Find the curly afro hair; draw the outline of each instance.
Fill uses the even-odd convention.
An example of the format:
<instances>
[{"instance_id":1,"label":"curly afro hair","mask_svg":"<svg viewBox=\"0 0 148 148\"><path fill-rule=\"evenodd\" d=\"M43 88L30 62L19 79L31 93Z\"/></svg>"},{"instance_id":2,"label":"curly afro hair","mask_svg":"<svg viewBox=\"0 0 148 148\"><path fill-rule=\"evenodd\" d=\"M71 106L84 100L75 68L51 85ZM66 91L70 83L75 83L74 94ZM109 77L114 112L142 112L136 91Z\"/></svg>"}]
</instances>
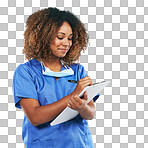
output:
<instances>
[{"instance_id":1,"label":"curly afro hair","mask_svg":"<svg viewBox=\"0 0 148 148\"><path fill-rule=\"evenodd\" d=\"M88 41L89 37L86 31L83 23L72 13L68 11L62 11L56 8L47 8L45 9L39 10L28 17L27 21L26 22L26 29L24 35L24 47L23 52L28 60L40 58L43 59L49 59L51 54L50 45L59 29L62 25L65 21L66 22L71 26L73 34L72 42L72 46L71 47L67 53L62 59L64 61L69 64L72 64L79 60L81 53L81 51L85 51Z\"/></svg>"}]
</instances>

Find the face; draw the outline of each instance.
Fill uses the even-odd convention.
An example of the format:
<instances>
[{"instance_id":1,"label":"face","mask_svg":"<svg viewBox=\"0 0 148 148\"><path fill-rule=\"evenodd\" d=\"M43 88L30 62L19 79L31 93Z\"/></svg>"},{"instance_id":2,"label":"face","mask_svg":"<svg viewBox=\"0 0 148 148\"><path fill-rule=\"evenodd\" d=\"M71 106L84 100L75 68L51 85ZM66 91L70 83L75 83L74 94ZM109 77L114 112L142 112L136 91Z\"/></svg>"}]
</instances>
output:
<instances>
[{"instance_id":1,"label":"face","mask_svg":"<svg viewBox=\"0 0 148 148\"><path fill-rule=\"evenodd\" d=\"M54 57L60 58L64 57L70 48L72 44L72 29L70 25L66 22L65 21L58 31L53 41L51 42L50 47L51 50Z\"/></svg>"}]
</instances>

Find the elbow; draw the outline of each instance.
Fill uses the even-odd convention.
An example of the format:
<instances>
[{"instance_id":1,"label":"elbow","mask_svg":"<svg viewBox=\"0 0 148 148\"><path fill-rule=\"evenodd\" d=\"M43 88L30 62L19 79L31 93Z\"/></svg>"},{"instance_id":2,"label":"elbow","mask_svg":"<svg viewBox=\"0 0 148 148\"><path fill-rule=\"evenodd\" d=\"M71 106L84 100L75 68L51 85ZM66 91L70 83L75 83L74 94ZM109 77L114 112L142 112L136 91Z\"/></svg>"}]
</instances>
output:
<instances>
[{"instance_id":1,"label":"elbow","mask_svg":"<svg viewBox=\"0 0 148 148\"><path fill-rule=\"evenodd\" d=\"M88 120L91 120L95 118L95 108L90 115Z\"/></svg>"},{"instance_id":2,"label":"elbow","mask_svg":"<svg viewBox=\"0 0 148 148\"><path fill-rule=\"evenodd\" d=\"M39 121L40 121L38 117L36 115L32 115L34 116L27 117L29 121L33 126L37 126L41 124Z\"/></svg>"},{"instance_id":3,"label":"elbow","mask_svg":"<svg viewBox=\"0 0 148 148\"><path fill-rule=\"evenodd\" d=\"M39 126L39 125L47 123L49 121L46 121L42 119L37 116L30 118L30 120L29 120L32 125L35 126ZM51 120L52 119L48 120L51 121Z\"/></svg>"},{"instance_id":4,"label":"elbow","mask_svg":"<svg viewBox=\"0 0 148 148\"><path fill-rule=\"evenodd\" d=\"M95 108L90 108L87 113L82 112L84 113L82 114L81 112L80 114L82 118L86 120L90 120L94 119L95 115Z\"/></svg>"},{"instance_id":5,"label":"elbow","mask_svg":"<svg viewBox=\"0 0 148 148\"><path fill-rule=\"evenodd\" d=\"M83 117L83 119L87 120L91 120L95 118L93 117L89 116L91 117Z\"/></svg>"},{"instance_id":6,"label":"elbow","mask_svg":"<svg viewBox=\"0 0 148 148\"><path fill-rule=\"evenodd\" d=\"M89 119L91 120L95 118L95 114L93 114L93 116Z\"/></svg>"},{"instance_id":7,"label":"elbow","mask_svg":"<svg viewBox=\"0 0 148 148\"><path fill-rule=\"evenodd\" d=\"M88 120L90 120L94 119L95 115L93 113L89 118Z\"/></svg>"},{"instance_id":8,"label":"elbow","mask_svg":"<svg viewBox=\"0 0 148 148\"><path fill-rule=\"evenodd\" d=\"M30 123L34 126L38 126L41 125L36 122L32 122Z\"/></svg>"},{"instance_id":9,"label":"elbow","mask_svg":"<svg viewBox=\"0 0 148 148\"><path fill-rule=\"evenodd\" d=\"M95 111L96 113L95 107L91 112L87 120L91 120L95 118Z\"/></svg>"},{"instance_id":10,"label":"elbow","mask_svg":"<svg viewBox=\"0 0 148 148\"><path fill-rule=\"evenodd\" d=\"M37 126L40 125L36 119L34 118L30 118L29 121L33 126Z\"/></svg>"},{"instance_id":11,"label":"elbow","mask_svg":"<svg viewBox=\"0 0 148 148\"><path fill-rule=\"evenodd\" d=\"M95 115L95 113L90 114L89 116L83 117L83 119L87 120L91 120L94 119Z\"/></svg>"},{"instance_id":12,"label":"elbow","mask_svg":"<svg viewBox=\"0 0 148 148\"><path fill-rule=\"evenodd\" d=\"M90 112L88 113L90 113L88 117L87 116L88 119L86 120L91 120L95 118L96 109L94 104L93 106L89 106L90 110Z\"/></svg>"}]
</instances>

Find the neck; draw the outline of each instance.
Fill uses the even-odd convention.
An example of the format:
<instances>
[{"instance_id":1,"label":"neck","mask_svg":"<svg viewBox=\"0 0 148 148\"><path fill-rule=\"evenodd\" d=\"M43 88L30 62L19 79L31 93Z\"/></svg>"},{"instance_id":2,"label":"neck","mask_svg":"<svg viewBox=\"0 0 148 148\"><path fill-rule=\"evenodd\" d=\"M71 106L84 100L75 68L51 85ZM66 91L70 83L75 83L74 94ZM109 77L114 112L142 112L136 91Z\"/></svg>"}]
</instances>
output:
<instances>
[{"instance_id":1,"label":"neck","mask_svg":"<svg viewBox=\"0 0 148 148\"><path fill-rule=\"evenodd\" d=\"M59 58L55 59L42 59L43 62L45 67L47 67L51 70L56 72L61 71L61 63ZM38 58L37 60L41 62L40 58L39 60Z\"/></svg>"},{"instance_id":2,"label":"neck","mask_svg":"<svg viewBox=\"0 0 148 148\"><path fill-rule=\"evenodd\" d=\"M46 67L50 66L48 67L52 66L56 66L61 65L60 60L61 59L53 59L55 60L51 59L43 59L43 61Z\"/></svg>"}]
</instances>

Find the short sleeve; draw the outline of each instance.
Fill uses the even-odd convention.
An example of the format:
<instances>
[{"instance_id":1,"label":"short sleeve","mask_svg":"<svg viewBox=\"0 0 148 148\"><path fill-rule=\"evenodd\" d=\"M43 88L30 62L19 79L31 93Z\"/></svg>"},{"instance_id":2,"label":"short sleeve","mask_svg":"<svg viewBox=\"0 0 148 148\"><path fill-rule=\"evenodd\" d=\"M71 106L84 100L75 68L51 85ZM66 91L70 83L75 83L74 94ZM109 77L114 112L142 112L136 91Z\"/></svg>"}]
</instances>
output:
<instances>
[{"instance_id":1,"label":"short sleeve","mask_svg":"<svg viewBox=\"0 0 148 148\"><path fill-rule=\"evenodd\" d=\"M78 67L79 71L78 72L80 76L80 80L81 79L85 77L88 76L86 70L85 72L84 66L83 66L79 64Z\"/></svg>"},{"instance_id":2,"label":"short sleeve","mask_svg":"<svg viewBox=\"0 0 148 148\"><path fill-rule=\"evenodd\" d=\"M37 93L36 89L35 84L33 80L33 73L32 73L30 68L23 64L22 64L20 65L16 68L16 69L14 73L13 79L12 90L14 98L15 105L17 108L21 108L20 103L19 105L19 101L23 98L31 98L39 100L38 99Z\"/></svg>"}]
</instances>

